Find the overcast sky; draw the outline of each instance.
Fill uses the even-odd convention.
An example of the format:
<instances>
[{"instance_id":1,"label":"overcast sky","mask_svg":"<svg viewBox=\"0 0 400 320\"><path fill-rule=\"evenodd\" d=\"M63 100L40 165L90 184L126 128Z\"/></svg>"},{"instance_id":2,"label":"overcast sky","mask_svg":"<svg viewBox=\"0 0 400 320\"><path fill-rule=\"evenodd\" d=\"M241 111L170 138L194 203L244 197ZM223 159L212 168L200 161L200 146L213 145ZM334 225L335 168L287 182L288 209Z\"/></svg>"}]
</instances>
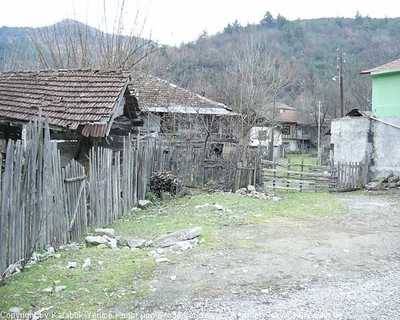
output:
<instances>
[{"instance_id":1,"label":"overcast sky","mask_svg":"<svg viewBox=\"0 0 400 320\"><path fill-rule=\"evenodd\" d=\"M126 31L132 30L137 13L139 18L135 28L140 31L143 26L142 36L147 37L164 44L177 45L194 40L206 29L210 35L222 30L226 25L233 22L237 19L243 26L249 23L258 23L266 12L270 11L275 18L279 13L290 20L326 17L354 17L358 10L362 16L368 15L373 18L394 17L400 17L400 3L395 0L332 0L328 1L316 0L244 0L240 1L236 0L126 0L124 14ZM122 0L0 0L0 26L21 26L37 27L51 24L66 18L72 18L96 27L104 26L103 4L105 3L109 30L113 30L111 24L116 16L117 9Z\"/></svg>"}]
</instances>

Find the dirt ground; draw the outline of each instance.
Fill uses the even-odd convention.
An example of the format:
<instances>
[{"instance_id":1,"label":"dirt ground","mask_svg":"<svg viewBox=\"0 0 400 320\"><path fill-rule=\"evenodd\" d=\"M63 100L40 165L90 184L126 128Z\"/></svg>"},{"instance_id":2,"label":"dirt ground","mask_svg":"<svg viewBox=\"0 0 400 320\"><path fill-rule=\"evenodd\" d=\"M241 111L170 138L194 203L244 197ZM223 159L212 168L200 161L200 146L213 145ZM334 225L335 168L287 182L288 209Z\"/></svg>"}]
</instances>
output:
<instances>
[{"instance_id":1,"label":"dirt ground","mask_svg":"<svg viewBox=\"0 0 400 320\"><path fill-rule=\"evenodd\" d=\"M144 319L374 319L400 319L400 216L399 195L392 195L372 193L343 193L338 195L346 213L318 217L313 216L289 218L281 217L269 220L267 226L251 225L221 228L218 232L223 240L223 249L207 250L190 250L180 255L174 264L157 264L154 278L150 284L152 288L146 300L138 306Z\"/></svg>"}]
</instances>

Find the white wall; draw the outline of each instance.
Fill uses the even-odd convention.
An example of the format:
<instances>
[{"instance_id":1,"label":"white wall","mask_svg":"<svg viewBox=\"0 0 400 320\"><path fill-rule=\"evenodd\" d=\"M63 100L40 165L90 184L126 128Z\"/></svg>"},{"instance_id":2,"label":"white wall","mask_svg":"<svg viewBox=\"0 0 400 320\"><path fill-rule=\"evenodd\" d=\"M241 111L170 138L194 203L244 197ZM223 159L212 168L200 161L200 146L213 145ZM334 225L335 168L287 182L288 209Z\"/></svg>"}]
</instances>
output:
<instances>
[{"instance_id":1,"label":"white wall","mask_svg":"<svg viewBox=\"0 0 400 320\"><path fill-rule=\"evenodd\" d=\"M400 174L400 128L396 128L392 126L373 120L373 148L371 169L375 177L380 177L385 175L388 171L392 171L396 174ZM390 117L392 118L382 118L378 119L400 127L400 118Z\"/></svg>"},{"instance_id":2,"label":"white wall","mask_svg":"<svg viewBox=\"0 0 400 320\"><path fill-rule=\"evenodd\" d=\"M251 130L250 134L251 138L251 146L264 146L268 147L271 141L271 127L252 127ZM281 146L282 142L282 135L280 131L275 129L274 132L274 146L276 147ZM261 132L265 132L265 133L261 135L264 135L266 139L259 139L259 135Z\"/></svg>"},{"instance_id":3,"label":"white wall","mask_svg":"<svg viewBox=\"0 0 400 320\"><path fill-rule=\"evenodd\" d=\"M372 145L368 140L368 133L370 130L370 121L372 120L362 117L345 117L343 118L332 120L331 127L331 141L334 145L334 159L335 163L340 162L362 162L365 158L366 154L371 155Z\"/></svg>"}]
</instances>

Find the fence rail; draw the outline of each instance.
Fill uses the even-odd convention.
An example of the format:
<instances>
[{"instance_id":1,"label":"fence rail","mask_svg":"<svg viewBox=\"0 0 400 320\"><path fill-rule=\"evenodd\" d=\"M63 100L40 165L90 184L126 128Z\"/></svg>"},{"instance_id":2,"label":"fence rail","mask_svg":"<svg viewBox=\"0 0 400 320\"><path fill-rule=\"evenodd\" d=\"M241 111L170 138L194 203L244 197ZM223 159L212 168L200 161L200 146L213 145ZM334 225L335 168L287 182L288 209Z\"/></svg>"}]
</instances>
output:
<instances>
[{"instance_id":1,"label":"fence rail","mask_svg":"<svg viewBox=\"0 0 400 320\"><path fill-rule=\"evenodd\" d=\"M352 162L348 163L339 163L335 166L322 166L300 163L291 163L289 159L287 164L280 163L266 160L262 160L263 167L264 186L268 189L278 189L304 191L337 191L354 190L362 188L365 184L365 166L361 163Z\"/></svg>"}]
</instances>

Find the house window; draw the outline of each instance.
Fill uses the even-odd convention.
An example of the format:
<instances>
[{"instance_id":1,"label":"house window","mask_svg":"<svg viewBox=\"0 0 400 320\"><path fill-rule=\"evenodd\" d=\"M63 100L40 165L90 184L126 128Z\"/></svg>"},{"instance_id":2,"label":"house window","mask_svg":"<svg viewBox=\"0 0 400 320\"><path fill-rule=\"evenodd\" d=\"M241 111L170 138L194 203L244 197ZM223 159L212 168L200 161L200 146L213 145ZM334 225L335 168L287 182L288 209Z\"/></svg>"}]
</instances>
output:
<instances>
[{"instance_id":1,"label":"house window","mask_svg":"<svg viewBox=\"0 0 400 320\"><path fill-rule=\"evenodd\" d=\"M290 130L291 132L290 127L290 125L283 125L282 128L282 134L285 135L290 135Z\"/></svg>"}]
</instances>

